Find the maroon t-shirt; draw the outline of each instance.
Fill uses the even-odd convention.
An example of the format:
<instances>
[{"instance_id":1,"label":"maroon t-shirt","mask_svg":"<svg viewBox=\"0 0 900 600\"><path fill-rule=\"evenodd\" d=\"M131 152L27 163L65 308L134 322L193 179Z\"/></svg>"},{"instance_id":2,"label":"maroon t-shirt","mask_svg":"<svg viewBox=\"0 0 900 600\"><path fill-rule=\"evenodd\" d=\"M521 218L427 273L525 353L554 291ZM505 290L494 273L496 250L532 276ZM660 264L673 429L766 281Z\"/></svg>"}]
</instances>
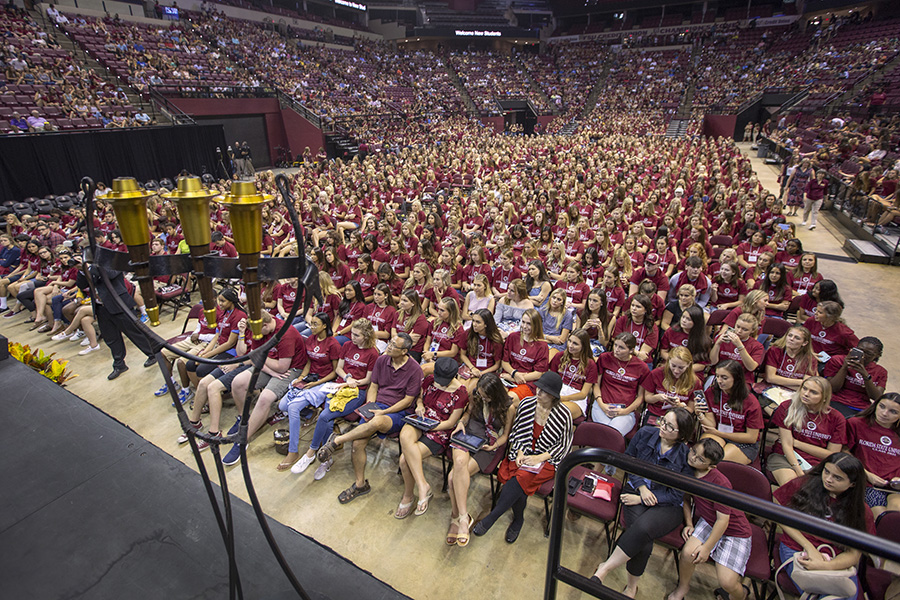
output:
<instances>
[{"instance_id":1,"label":"maroon t-shirt","mask_svg":"<svg viewBox=\"0 0 900 600\"><path fill-rule=\"evenodd\" d=\"M417 362L408 358L404 364L399 369L395 369L391 362L391 357L384 355L377 357L373 371L372 382L378 386L377 395L377 401L389 407L409 396L416 398L422 390L422 370Z\"/></svg>"},{"instance_id":2,"label":"maroon t-shirt","mask_svg":"<svg viewBox=\"0 0 900 600\"><path fill-rule=\"evenodd\" d=\"M286 357L291 357L290 369L302 369L308 360L302 336L294 327L288 327L285 334L278 343L270 349L267 356L271 358L278 359ZM265 335L259 340L252 339L248 334L247 344L249 350L262 346L274 333L274 331L279 331L284 324L282 320L275 318L275 327L273 334Z\"/></svg>"},{"instance_id":3,"label":"maroon t-shirt","mask_svg":"<svg viewBox=\"0 0 900 600\"><path fill-rule=\"evenodd\" d=\"M398 333L415 334L421 336L409 351L423 353L426 339L429 334L432 326L424 315L419 315L417 319L413 322L408 331L406 325L407 318L402 318L399 312L394 327Z\"/></svg>"},{"instance_id":4,"label":"maroon t-shirt","mask_svg":"<svg viewBox=\"0 0 900 600\"><path fill-rule=\"evenodd\" d=\"M536 341L525 343L521 337L521 332L513 332L508 336L504 345L503 360L509 363L513 369L524 374L535 372L545 373L549 368L549 347L546 341Z\"/></svg>"},{"instance_id":5,"label":"maroon t-shirt","mask_svg":"<svg viewBox=\"0 0 900 600\"><path fill-rule=\"evenodd\" d=\"M665 394L669 397L686 404L693 403L692 395L694 391L702 390L702 383L699 378L695 377L693 388L686 394L678 394L673 388L668 388L664 385L665 373L665 367L660 366L654 369L645 377L641 384L644 389L651 394ZM667 401L653 403L647 403L647 408L650 413L658 417L662 417L673 406Z\"/></svg>"},{"instance_id":6,"label":"maroon t-shirt","mask_svg":"<svg viewBox=\"0 0 900 600\"><path fill-rule=\"evenodd\" d=\"M741 295L746 295L747 291L747 286L743 279L736 278L733 283L717 283L717 304L721 305L735 302L739 299Z\"/></svg>"},{"instance_id":7,"label":"maroon t-shirt","mask_svg":"<svg viewBox=\"0 0 900 600\"><path fill-rule=\"evenodd\" d=\"M867 470L887 480L900 476L900 436L896 429L888 429L874 422L870 425L867 420L859 417L854 417L847 420L847 437L846 444L851 453L862 461Z\"/></svg>"},{"instance_id":8,"label":"maroon t-shirt","mask_svg":"<svg viewBox=\"0 0 900 600\"><path fill-rule=\"evenodd\" d=\"M564 290L566 294L569 303L579 304L584 303L590 290L584 282L569 282L562 280L558 280L555 285L556 288Z\"/></svg>"},{"instance_id":9,"label":"maroon t-shirt","mask_svg":"<svg viewBox=\"0 0 900 600\"><path fill-rule=\"evenodd\" d=\"M733 427L733 433L743 433L750 429L762 430L764 426L762 411L757 399L753 394L749 394L740 410L736 411L731 409L727 404L728 400L728 394L721 392L721 402L716 401L717 391L711 386L705 393L709 409L714 414L718 426Z\"/></svg>"},{"instance_id":10,"label":"maroon t-shirt","mask_svg":"<svg viewBox=\"0 0 900 600\"><path fill-rule=\"evenodd\" d=\"M777 502L783 506L789 506L791 500L794 495L808 480L808 476L798 477L784 484L773 492L773 496ZM816 547L826 544L832 547L835 553L840 554L842 551L841 547L816 537L810 534L801 532L804 537L811 542L812 545ZM865 514L866 532L875 535L875 526L874 517L872 512L868 505L864 505ZM788 535L784 535L781 540L788 548L796 552L803 551L802 546ZM833 518L823 516L826 520L833 521ZM837 499L831 499L832 504Z\"/></svg>"},{"instance_id":11,"label":"maroon t-shirt","mask_svg":"<svg viewBox=\"0 0 900 600\"><path fill-rule=\"evenodd\" d=\"M604 290L607 300L607 311L611 316L613 312L618 306L624 308L626 300L626 295L622 287L616 286L615 288Z\"/></svg>"},{"instance_id":12,"label":"maroon t-shirt","mask_svg":"<svg viewBox=\"0 0 900 600\"><path fill-rule=\"evenodd\" d=\"M458 326L454 331L447 322L441 322L432 326L430 334L431 338L431 348L437 347L437 351L443 352L451 350L454 343L457 347L457 353L450 357L459 360L459 348L466 344L466 332L462 325Z\"/></svg>"},{"instance_id":13,"label":"maroon t-shirt","mask_svg":"<svg viewBox=\"0 0 900 600\"><path fill-rule=\"evenodd\" d=\"M844 384L842 389L834 392L832 398L832 402L837 402L858 410L866 409L871 403L866 390L864 376L848 368ZM885 368L873 362L866 365L866 370L871 377L875 385L882 388L886 387L888 374ZM838 372L844 363L846 356L834 356L825 364L824 373L825 378L831 378Z\"/></svg>"},{"instance_id":14,"label":"maroon t-shirt","mask_svg":"<svg viewBox=\"0 0 900 600\"><path fill-rule=\"evenodd\" d=\"M716 503L704 498L693 496L695 522L702 517L712 528L717 518L717 513L728 514L729 522L723 536L742 538L750 538L751 530L746 514L736 509ZM729 489L734 489L727 477L716 468L713 468L699 480Z\"/></svg>"},{"instance_id":15,"label":"maroon t-shirt","mask_svg":"<svg viewBox=\"0 0 900 600\"><path fill-rule=\"evenodd\" d=\"M478 348L478 352L476 356L468 356L467 349L467 340L461 348L473 365L480 370L488 369L492 367L503 359L504 342L494 342L480 335L477 344Z\"/></svg>"},{"instance_id":16,"label":"maroon t-shirt","mask_svg":"<svg viewBox=\"0 0 900 600\"><path fill-rule=\"evenodd\" d=\"M396 323L397 309L388 305L381 307L374 303L366 305L364 313L364 317L370 320L375 330L389 333Z\"/></svg>"},{"instance_id":17,"label":"maroon t-shirt","mask_svg":"<svg viewBox=\"0 0 900 600\"><path fill-rule=\"evenodd\" d=\"M341 329L351 325L353 321L363 317L366 309L366 303L359 301L361 302L353 302L350 307L346 315L341 318L338 328Z\"/></svg>"},{"instance_id":18,"label":"maroon t-shirt","mask_svg":"<svg viewBox=\"0 0 900 600\"><path fill-rule=\"evenodd\" d=\"M522 274L520 270L517 267L513 266L509 269L503 269L502 267L498 267L494 270L492 278L492 285L498 290L503 293L508 291L510 282L517 278L521 278Z\"/></svg>"},{"instance_id":19,"label":"maroon t-shirt","mask_svg":"<svg viewBox=\"0 0 900 600\"><path fill-rule=\"evenodd\" d=\"M805 370L803 365L798 365L796 360L790 357L783 348L772 346L767 350L765 358L765 367L771 366L775 367L776 375L787 378L801 380L808 376L807 370L813 365L807 365Z\"/></svg>"},{"instance_id":20,"label":"maroon t-shirt","mask_svg":"<svg viewBox=\"0 0 900 600\"><path fill-rule=\"evenodd\" d=\"M687 347L687 345L689 334L671 327L663 333L660 345L660 350L666 350L670 351L676 347Z\"/></svg>"},{"instance_id":21,"label":"maroon t-shirt","mask_svg":"<svg viewBox=\"0 0 900 600\"><path fill-rule=\"evenodd\" d=\"M834 409L822 414L816 414L808 413L806 421L799 430L787 427L785 422L791 402L783 402L775 411L771 419L771 423L780 429L790 429L793 439L825 449L829 443L836 443L840 445L847 443L846 420L840 412ZM814 466L819 463L820 459L802 450L795 448L797 453ZM784 451L779 437L772 449L773 452L784 455Z\"/></svg>"},{"instance_id":22,"label":"maroon t-shirt","mask_svg":"<svg viewBox=\"0 0 900 600\"><path fill-rule=\"evenodd\" d=\"M650 371L646 364L636 357L632 357L629 361L625 362L618 360L611 351L600 354L597 360L600 382L602 401L606 404L616 404L630 406L634 401L637 395L638 387L648 375Z\"/></svg>"},{"instance_id":23,"label":"maroon t-shirt","mask_svg":"<svg viewBox=\"0 0 900 600\"><path fill-rule=\"evenodd\" d=\"M323 340L319 340L316 336L311 336L304 338L304 344L307 356L310 362L310 373L315 374L322 378L330 374L334 369L336 364L331 361L336 361L340 358L341 346L334 337L327 337Z\"/></svg>"},{"instance_id":24,"label":"maroon t-shirt","mask_svg":"<svg viewBox=\"0 0 900 600\"><path fill-rule=\"evenodd\" d=\"M744 346L751 357L758 365L762 365L765 355L765 348L759 341L751 337L742 342ZM735 345L729 342L723 342L719 347L719 361L730 359L737 361L743 365L740 352ZM748 385L752 385L754 381L754 371L749 371L744 367L746 381Z\"/></svg>"},{"instance_id":25,"label":"maroon t-shirt","mask_svg":"<svg viewBox=\"0 0 900 600\"><path fill-rule=\"evenodd\" d=\"M563 352L559 352L550 360L549 370L558 373L561 377L564 385L567 385L579 391L583 389L584 383L595 384L599 379L599 371L597 365L593 360L589 361L585 369L580 369L577 361L571 361L562 369L562 364Z\"/></svg>"},{"instance_id":26,"label":"maroon t-shirt","mask_svg":"<svg viewBox=\"0 0 900 600\"><path fill-rule=\"evenodd\" d=\"M859 340L851 328L840 321L825 329L813 316L804 321L804 327L810 331L812 347L815 353L824 351L831 356L845 355L859 344Z\"/></svg>"},{"instance_id":27,"label":"maroon t-shirt","mask_svg":"<svg viewBox=\"0 0 900 600\"><path fill-rule=\"evenodd\" d=\"M635 324L630 320L629 315L622 315L616 321L613 332L613 338L623 332L627 332L632 333L637 340L637 349L640 349L641 345L646 343L651 349L657 348L659 341L659 328L654 324L645 315L645 322L639 325Z\"/></svg>"},{"instance_id":28,"label":"maroon t-shirt","mask_svg":"<svg viewBox=\"0 0 900 600\"><path fill-rule=\"evenodd\" d=\"M465 408L468 402L468 393L465 385L461 385L453 392L440 389L435 384L433 375L429 375L422 381L422 403L425 410L424 416L433 419L443 422L447 420L454 411ZM451 430L443 430L441 431L429 431L425 433L426 437L445 448L449 443Z\"/></svg>"},{"instance_id":29,"label":"maroon t-shirt","mask_svg":"<svg viewBox=\"0 0 900 600\"><path fill-rule=\"evenodd\" d=\"M344 359L344 364L343 369L345 373L354 379L359 380L364 379L369 371L374 369L375 362L379 355L376 348L361 349L351 341L344 344L341 348L340 359ZM344 382L344 379L339 377L337 382Z\"/></svg>"}]
</instances>

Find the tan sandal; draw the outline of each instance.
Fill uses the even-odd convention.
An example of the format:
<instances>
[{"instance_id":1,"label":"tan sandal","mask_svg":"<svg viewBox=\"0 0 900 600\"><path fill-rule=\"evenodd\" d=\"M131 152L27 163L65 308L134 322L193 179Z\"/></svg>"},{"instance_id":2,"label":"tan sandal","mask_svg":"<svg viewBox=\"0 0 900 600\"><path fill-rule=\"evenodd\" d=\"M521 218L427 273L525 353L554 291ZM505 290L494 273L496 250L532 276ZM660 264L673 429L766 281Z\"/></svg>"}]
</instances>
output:
<instances>
[{"instance_id":1,"label":"tan sandal","mask_svg":"<svg viewBox=\"0 0 900 600\"><path fill-rule=\"evenodd\" d=\"M451 518L450 525L447 535L446 540L446 544L449 546L457 545L459 523L460 524L461 515L456 518ZM457 531L453 531L455 527Z\"/></svg>"},{"instance_id":2,"label":"tan sandal","mask_svg":"<svg viewBox=\"0 0 900 600\"><path fill-rule=\"evenodd\" d=\"M412 508L414 503L415 502L411 501L407 503L400 503L397 509L394 514L394 518L401 520L407 518L412 512Z\"/></svg>"},{"instance_id":3,"label":"tan sandal","mask_svg":"<svg viewBox=\"0 0 900 600\"><path fill-rule=\"evenodd\" d=\"M474 521L469 514L464 515L467 523L466 528L466 532L464 535L460 533L457 534L456 544L461 547L464 547L468 545L470 537L471 528L474 522ZM462 525L462 516L461 516L458 523L461 529Z\"/></svg>"}]
</instances>

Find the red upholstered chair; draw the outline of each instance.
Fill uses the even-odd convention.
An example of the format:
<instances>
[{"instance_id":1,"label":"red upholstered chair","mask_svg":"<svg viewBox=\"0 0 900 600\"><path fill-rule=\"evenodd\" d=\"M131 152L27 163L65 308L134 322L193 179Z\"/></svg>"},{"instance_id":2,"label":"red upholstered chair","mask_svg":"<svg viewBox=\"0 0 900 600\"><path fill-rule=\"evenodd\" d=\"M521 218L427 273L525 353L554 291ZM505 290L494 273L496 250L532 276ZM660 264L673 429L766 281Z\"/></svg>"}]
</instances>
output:
<instances>
[{"instance_id":1,"label":"red upholstered chair","mask_svg":"<svg viewBox=\"0 0 900 600\"><path fill-rule=\"evenodd\" d=\"M884 600L886 591L893 578L898 576L886 570L880 569L875 567L870 556L865 556L861 561L860 580L862 589L870 600ZM881 514L876 521L876 535L891 541L900 542L900 511L889 511Z\"/></svg>"}]
</instances>

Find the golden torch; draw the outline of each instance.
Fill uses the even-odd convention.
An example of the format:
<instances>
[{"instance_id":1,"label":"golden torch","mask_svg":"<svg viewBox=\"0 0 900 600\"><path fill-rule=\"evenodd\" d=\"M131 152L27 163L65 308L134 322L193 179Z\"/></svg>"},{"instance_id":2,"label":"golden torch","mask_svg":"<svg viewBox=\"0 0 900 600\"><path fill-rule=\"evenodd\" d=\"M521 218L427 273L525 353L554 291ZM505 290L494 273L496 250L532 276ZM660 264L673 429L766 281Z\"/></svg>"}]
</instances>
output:
<instances>
[{"instance_id":1,"label":"golden torch","mask_svg":"<svg viewBox=\"0 0 900 600\"><path fill-rule=\"evenodd\" d=\"M230 220L246 293L248 313L248 323L254 339L260 339L262 335L262 312L261 293L259 289L258 266L262 245L262 207L265 202L273 200L274 196L258 193L254 182L242 181L234 181L228 194L216 197L216 201L227 206L230 213Z\"/></svg>"},{"instance_id":2,"label":"golden torch","mask_svg":"<svg viewBox=\"0 0 900 600\"><path fill-rule=\"evenodd\" d=\"M211 238L209 200L217 194L202 186L200 178L195 176L178 177L176 190L160 195L167 199L173 200L176 204L185 240L190 249L194 271L197 276L205 317L210 328L216 328L216 301L212 286L211 280L203 274L203 257L209 254Z\"/></svg>"},{"instance_id":3,"label":"golden torch","mask_svg":"<svg viewBox=\"0 0 900 600\"><path fill-rule=\"evenodd\" d=\"M112 190L103 199L112 204L123 241L126 245L134 268L134 278L139 285L145 304L147 315L152 326L159 326L159 311L152 279L149 270L150 241L151 237L148 223L147 200L153 193L140 188L136 180L130 177L124 177L113 179Z\"/></svg>"}]
</instances>

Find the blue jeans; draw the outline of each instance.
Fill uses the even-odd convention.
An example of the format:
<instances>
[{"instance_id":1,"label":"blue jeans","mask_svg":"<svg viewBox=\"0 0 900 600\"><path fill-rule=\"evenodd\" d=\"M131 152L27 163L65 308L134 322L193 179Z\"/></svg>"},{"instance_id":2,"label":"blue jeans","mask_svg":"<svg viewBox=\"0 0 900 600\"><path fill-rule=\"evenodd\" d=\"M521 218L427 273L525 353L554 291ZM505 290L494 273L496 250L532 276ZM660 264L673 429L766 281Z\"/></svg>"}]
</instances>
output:
<instances>
[{"instance_id":1,"label":"blue jeans","mask_svg":"<svg viewBox=\"0 0 900 600\"><path fill-rule=\"evenodd\" d=\"M65 321L62 311L63 307L73 301L72 299L65 299L61 294L52 297L51 304L51 308L54 320L59 321Z\"/></svg>"},{"instance_id":2,"label":"blue jeans","mask_svg":"<svg viewBox=\"0 0 900 600\"><path fill-rule=\"evenodd\" d=\"M342 346L349 341L350 341L350 338L346 336L340 335L336 335L335 338L341 346Z\"/></svg>"},{"instance_id":3,"label":"blue jeans","mask_svg":"<svg viewBox=\"0 0 900 600\"><path fill-rule=\"evenodd\" d=\"M796 551L789 548L782 542L779 547L780 565L793 556ZM792 575L794 565L792 561L791 563L785 566L784 571L790 576ZM858 592L852 596L837 600L856 600ZM859 590L859 585L858 580L856 576L851 578ZM795 581L794 585L799 588Z\"/></svg>"},{"instance_id":4,"label":"blue jeans","mask_svg":"<svg viewBox=\"0 0 900 600\"><path fill-rule=\"evenodd\" d=\"M312 333L310 328L303 318L298 316L293 320L292 325L302 336L307 337Z\"/></svg>"},{"instance_id":5,"label":"blue jeans","mask_svg":"<svg viewBox=\"0 0 900 600\"><path fill-rule=\"evenodd\" d=\"M280 400L279 405L280 410L287 413L289 418L289 452L297 452L299 447L299 435L302 421L301 412L308 407L318 407L325 401L327 395L322 386L316 386L311 389L305 390L292 387Z\"/></svg>"},{"instance_id":6,"label":"blue jeans","mask_svg":"<svg viewBox=\"0 0 900 600\"><path fill-rule=\"evenodd\" d=\"M343 411L337 412L333 412L327 407L321 412L317 420L310 447L312 450L316 450L324 444L332 433L334 421L339 418L349 415L365 403L366 397L366 390L361 390L357 399L351 401L346 404Z\"/></svg>"}]
</instances>

